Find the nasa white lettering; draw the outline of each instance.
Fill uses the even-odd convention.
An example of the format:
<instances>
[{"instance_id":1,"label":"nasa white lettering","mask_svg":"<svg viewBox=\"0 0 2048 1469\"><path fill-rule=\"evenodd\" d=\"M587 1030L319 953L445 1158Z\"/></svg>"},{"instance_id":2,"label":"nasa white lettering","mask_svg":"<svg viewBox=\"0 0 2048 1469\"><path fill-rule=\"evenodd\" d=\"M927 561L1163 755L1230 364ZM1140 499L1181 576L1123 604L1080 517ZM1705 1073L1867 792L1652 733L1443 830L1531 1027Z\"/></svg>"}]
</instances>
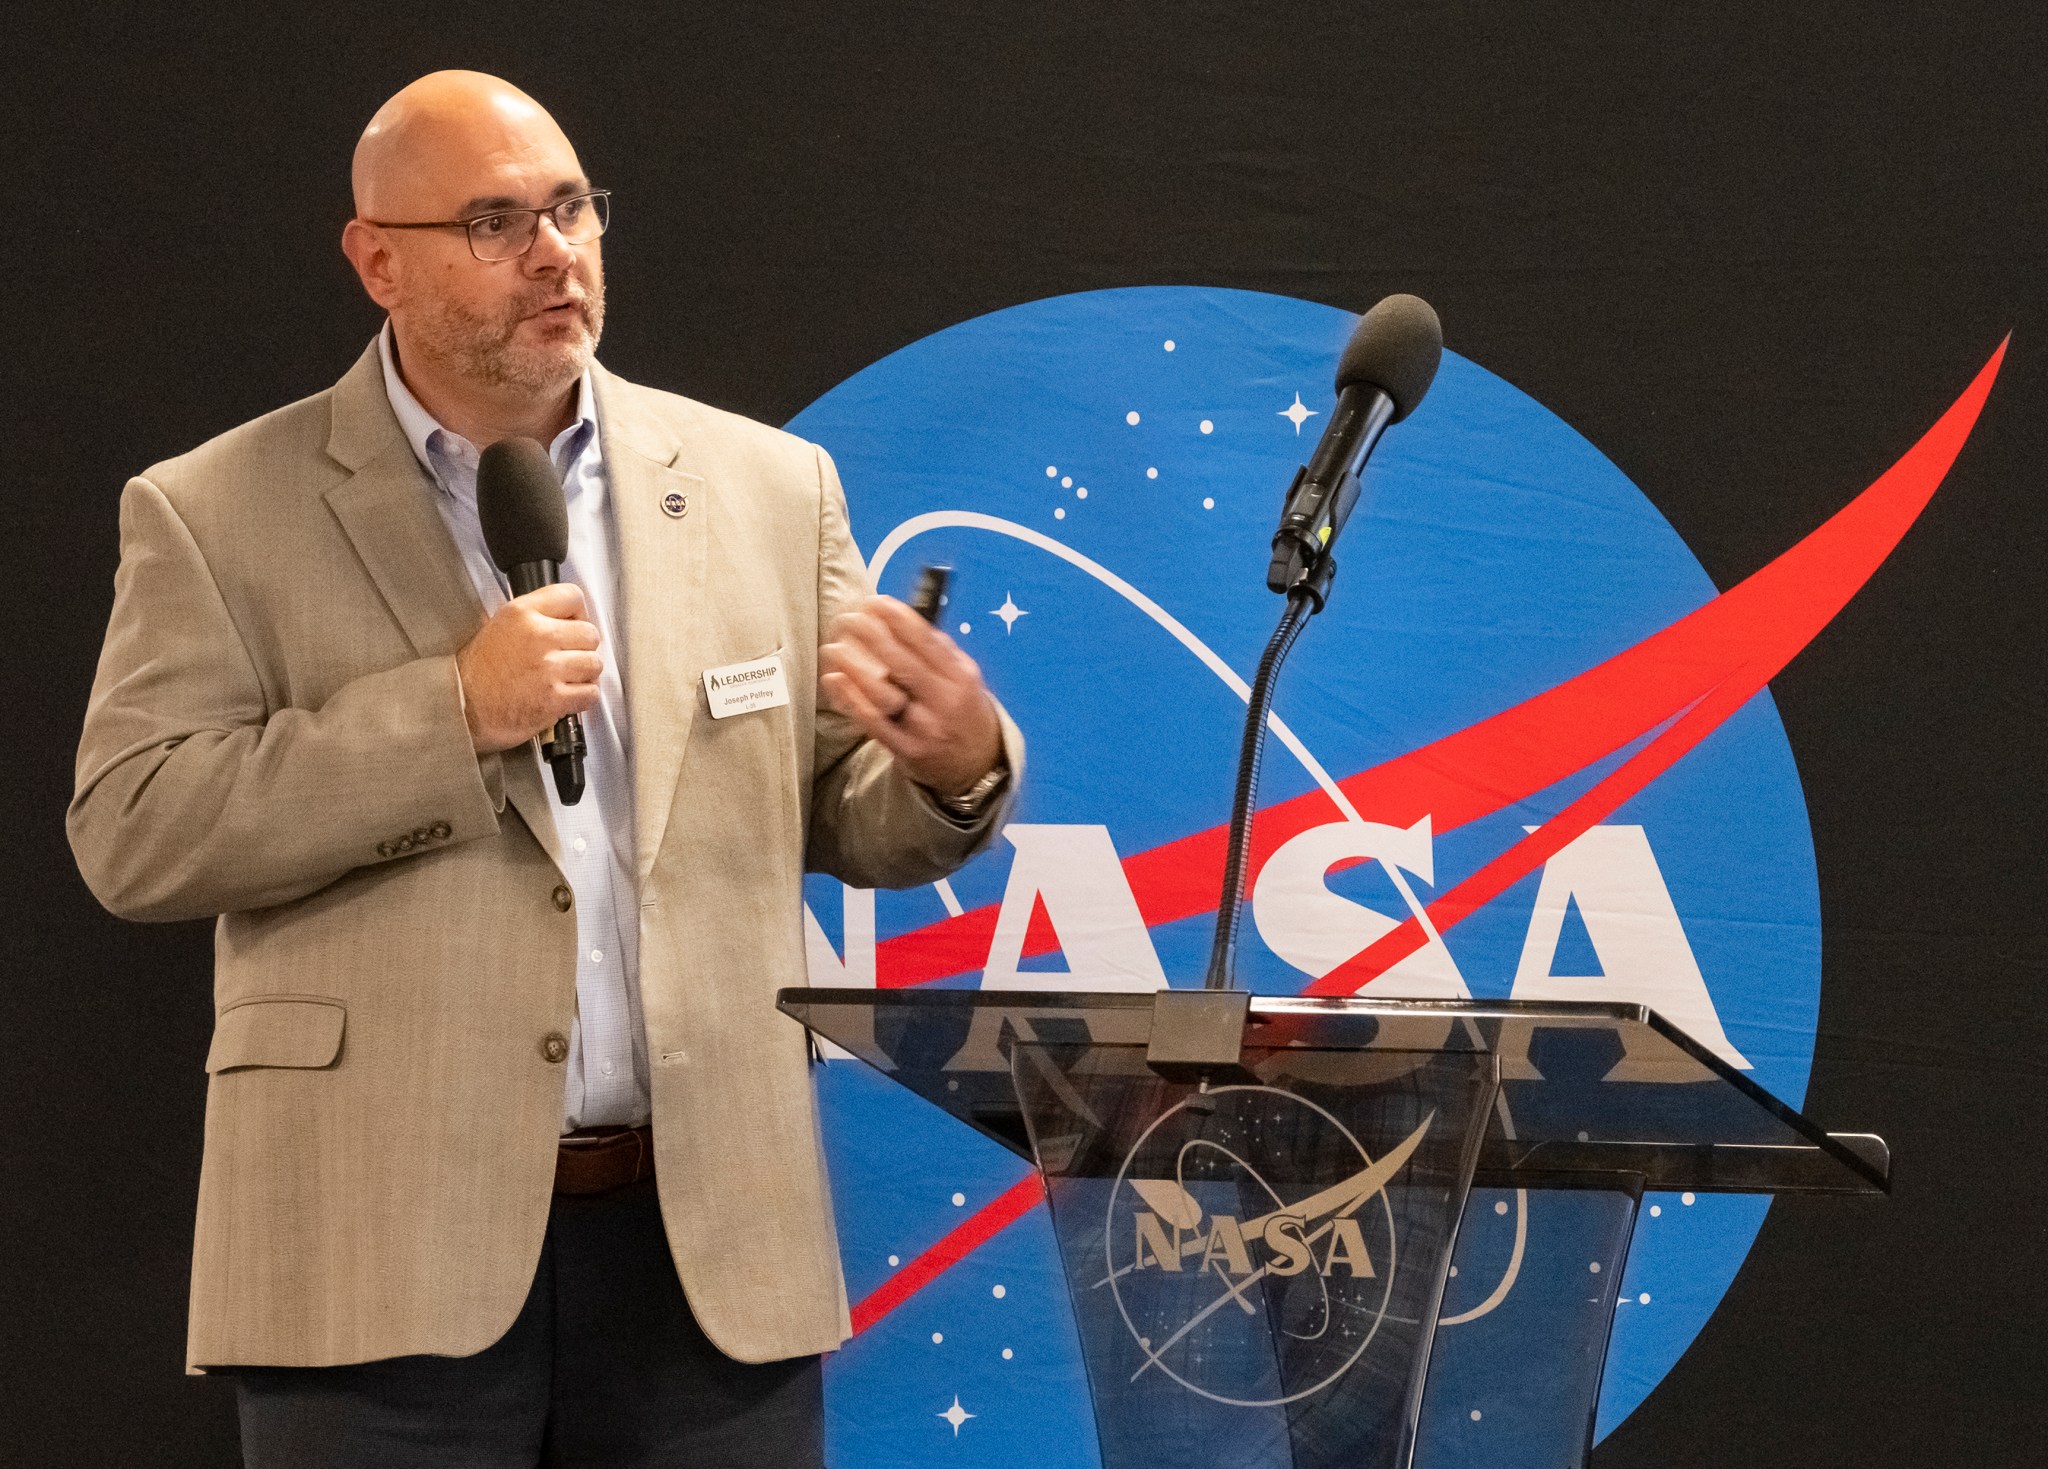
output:
<instances>
[{"instance_id":1,"label":"nasa white lettering","mask_svg":"<svg viewBox=\"0 0 2048 1469\"><path fill-rule=\"evenodd\" d=\"M1544 868L1511 993L1516 1000L1618 1000L1646 1004L1733 1066L1748 1070L1752 1063L1730 1042L1643 827L1629 823L1592 827L1558 852ZM1602 973L1589 977L1552 974L1568 904L1576 904ZM1628 1055L1609 1075L1610 1080L1654 1079L1640 1075L1640 1058Z\"/></svg>"},{"instance_id":2,"label":"nasa white lettering","mask_svg":"<svg viewBox=\"0 0 2048 1469\"><path fill-rule=\"evenodd\" d=\"M765 658L708 670L702 675L711 715L718 719L786 705L790 699L779 652Z\"/></svg>"},{"instance_id":3,"label":"nasa white lettering","mask_svg":"<svg viewBox=\"0 0 2048 1469\"><path fill-rule=\"evenodd\" d=\"M1288 964L1318 979L1399 926L1398 919L1328 890L1325 877L1339 862L1357 858L1378 860L1411 914L1421 919L1424 909L1404 874L1412 874L1430 885L1435 882L1431 820L1425 816L1406 829L1363 820L1332 823L1306 829L1276 850L1259 873L1253 893L1253 919L1264 942ZM1391 997L1459 1000L1469 998L1470 991L1441 936L1431 928L1426 945L1374 982L1372 994Z\"/></svg>"},{"instance_id":4,"label":"nasa white lettering","mask_svg":"<svg viewBox=\"0 0 2048 1469\"><path fill-rule=\"evenodd\" d=\"M1106 825L1012 824L1002 833L1016 851L999 912L981 986L990 990L1058 988L1073 991L1141 991L1166 988L1168 981ZM1069 969L1066 974L1022 970L1027 930L1035 905L1042 903L1057 934Z\"/></svg>"},{"instance_id":5,"label":"nasa white lettering","mask_svg":"<svg viewBox=\"0 0 2048 1469\"><path fill-rule=\"evenodd\" d=\"M1512 988L1515 999L1621 1000L1648 1004L1737 1068L1750 1069L1751 1062L1730 1042L1644 830L1639 825L1602 825L1590 829L1555 855L1543 871ZM1016 851L986 963L984 989L1142 990L1163 987L1165 975L1106 825L1018 825L1004 831ZM1268 947L1290 965L1317 979L1397 927L1400 919L1328 890L1324 876L1340 861L1362 857L1382 863L1413 913L1422 909L1406 875L1434 882L1431 824L1426 817L1406 829L1372 822L1330 823L1299 833L1271 855L1256 881L1252 906L1255 926ZM816 917L807 913L807 952L813 985L872 985L875 981L874 894L850 889L845 891L845 959L835 953ZM1470 992L1442 939L1434 934L1420 950L1373 982L1372 995L1457 1000ZM1576 902L1602 973L1585 977L1552 974L1567 904ZM1044 904L1070 969L1066 973L1022 970L1026 928L1036 903ZM1625 1057L1614 1080L1636 1076L1636 1058ZM1503 1058L1510 1077L1523 1075L1521 1057Z\"/></svg>"}]
</instances>

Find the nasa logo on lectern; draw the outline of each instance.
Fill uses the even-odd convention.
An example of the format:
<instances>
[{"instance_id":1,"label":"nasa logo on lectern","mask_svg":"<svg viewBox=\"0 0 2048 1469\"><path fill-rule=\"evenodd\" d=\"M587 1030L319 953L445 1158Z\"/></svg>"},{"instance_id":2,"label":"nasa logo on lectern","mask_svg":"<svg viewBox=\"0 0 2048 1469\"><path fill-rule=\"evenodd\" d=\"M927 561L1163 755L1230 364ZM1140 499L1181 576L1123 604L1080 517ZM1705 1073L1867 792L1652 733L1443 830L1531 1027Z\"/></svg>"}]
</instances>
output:
<instances>
[{"instance_id":1,"label":"nasa logo on lectern","mask_svg":"<svg viewBox=\"0 0 2048 1469\"><path fill-rule=\"evenodd\" d=\"M1154 1368L1189 1390L1220 1404L1268 1408L1314 1395L1337 1382L1370 1347L1384 1319L1401 1259L1394 1215L1384 1192L1432 1125L1429 1118L1379 1160L1374 1159L1336 1116L1307 1098L1270 1086L1226 1085L1184 1099L1152 1122L1132 1146L1112 1190L1104 1232L1106 1280L1141 1360L1134 1377ZM1263 1132L1277 1133L1296 1149L1309 1131L1322 1134L1310 1147L1355 1157L1357 1169L1334 1183L1288 1198L1268 1180ZM1270 1364L1273 1333L1286 1339L1296 1390L1260 1393L1241 1368L1247 1360ZM1204 1198L1241 1208L1238 1200L1260 1198L1258 1214L1205 1209Z\"/></svg>"},{"instance_id":2,"label":"nasa logo on lectern","mask_svg":"<svg viewBox=\"0 0 2048 1469\"><path fill-rule=\"evenodd\" d=\"M1526 394L1451 349L1426 401L1381 442L1342 546L1330 607L1309 626L1281 683L1271 730L1240 980L1257 993L1624 1000L1650 1005L1779 1098L1800 1105L1811 1061L1820 987L1819 887L1799 775L1765 684L1883 560L1948 463L1842 488L1845 510L1736 587L1718 589L1651 501L1579 434ZM881 590L906 596L923 562L955 568L942 627L976 659L1030 742L1021 795L998 842L948 881L897 894L808 879L805 917L812 983L1113 991L1199 982L1208 943L1247 679L1280 608L1262 581L1280 497L1332 409L1331 370L1356 318L1324 305L1239 291L1136 287L1035 301L949 328L877 361L808 407L790 426L832 453L846 485L855 537ZM848 1286L863 1331L836 1364L830 1388L868 1437L840 1449L845 1462L887 1462L937 1415L991 1456L1035 1454L1087 1408L1063 1293L1010 1290L1009 1280L1055 1278L1047 1237L982 1214L1024 1178L1022 1163L930 1135L904 1102L832 1078L821 1083ZM1605 1432L1654 1388L1714 1310L1761 1226L1767 1200L1691 1194L1646 1200L1622 1286L1600 1417ZM1552 1256L1540 1206L1512 1192L1474 1197L1458 1241L1465 1267L1446 1289L1441 1331L1510 1330L1518 1301L1584 1287L1587 1262ZM1156 1239L1191 1247L1191 1217L1119 1189L1122 1282L1169 1280ZM1366 1209L1355 1216L1375 1274L1351 1273L1334 1227L1293 1282L1349 1294L1387 1279ZM1227 1211L1254 1271L1295 1256L1292 1226ZM1200 1271L1212 1294L1237 1277L1231 1230L1206 1203ZM1511 1466L1514 1414L1473 1400L1474 1441ZM919 1138L881 1163L858 1163L890 1129ZM1159 1343L1186 1324L1134 1317L1137 1337Z\"/></svg>"}]
</instances>

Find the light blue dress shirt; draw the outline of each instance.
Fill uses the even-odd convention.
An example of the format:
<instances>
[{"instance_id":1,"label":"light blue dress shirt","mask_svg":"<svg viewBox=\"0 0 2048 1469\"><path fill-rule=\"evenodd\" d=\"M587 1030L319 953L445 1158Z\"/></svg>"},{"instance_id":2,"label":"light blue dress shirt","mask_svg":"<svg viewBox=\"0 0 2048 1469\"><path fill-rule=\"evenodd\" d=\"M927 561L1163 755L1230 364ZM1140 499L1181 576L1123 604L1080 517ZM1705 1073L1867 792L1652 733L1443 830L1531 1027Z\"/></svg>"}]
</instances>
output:
<instances>
[{"instance_id":1,"label":"light blue dress shirt","mask_svg":"<svg viewBox=\"0 0 2048 1469\"><path fill-rule=\"evenodd\" d=\"M598 1125L638 1126L650 1120L647 1055L638 981L638 917L630 731L624 694L623 645L616 592L617 532L588 372L579 384L575 421L549 445L550 457L564 476L570 542L561 578L582 588L605 655L598 705L582 715L588 748L585 795L575 806L563 806L548 779L544 779L578 920L577 1008L566 1066L563 1131ZM388 321L377 340L388 398L415 455L441 492L435 499L487 614L509 599L509 585L491 560L478 520L476 494L478 448L440 425L417 401L398 374Z\"/></svg>"}]
</instances>

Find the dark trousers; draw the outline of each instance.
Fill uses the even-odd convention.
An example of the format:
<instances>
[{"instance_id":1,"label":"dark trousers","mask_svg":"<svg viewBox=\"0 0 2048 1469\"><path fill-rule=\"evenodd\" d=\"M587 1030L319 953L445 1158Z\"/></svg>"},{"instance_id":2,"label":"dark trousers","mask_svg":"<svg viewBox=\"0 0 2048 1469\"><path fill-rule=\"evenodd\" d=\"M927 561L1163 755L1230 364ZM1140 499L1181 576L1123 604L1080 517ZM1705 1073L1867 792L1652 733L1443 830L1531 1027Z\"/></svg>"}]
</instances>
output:
<instances>
[{"instance_id":1,"label":"dark trousers","mask_svg":"<svg viewBox=\"0 0 2048 1469\"><path fill-rule=\"evenodd\" d=\"M816 1356L760 1365L734 1363L708 1341L691 1315L668 1254L652 1179L598 1197L554 1199L537 1275L523 1308L504 1338L471 1358L413 1356L332 1368L242 1368L236 1371L245 1469L531 1469L537 1466L773 1466L777 1469L814 1469L822 1464L822 1382Z\"/></svg>"}]
</instances>

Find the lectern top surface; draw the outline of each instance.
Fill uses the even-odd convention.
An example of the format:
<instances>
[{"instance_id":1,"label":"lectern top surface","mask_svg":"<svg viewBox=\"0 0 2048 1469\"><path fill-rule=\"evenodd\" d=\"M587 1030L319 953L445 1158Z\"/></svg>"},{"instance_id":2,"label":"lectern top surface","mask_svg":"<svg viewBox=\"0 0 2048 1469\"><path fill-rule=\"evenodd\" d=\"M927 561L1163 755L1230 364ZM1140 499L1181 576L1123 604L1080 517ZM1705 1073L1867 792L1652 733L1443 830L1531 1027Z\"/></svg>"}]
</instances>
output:
<instances>
[{"instance_id":1,"label":"lectern top surface","mask_svg":"<svg viewBox=\"0 0 2048 1469\"><path fill-rule=\"evenodd\" d=\"M1887 1187L1888 1159L1881 1141L1861 1135L1828 1134L1756 1085L1738 1069L1646 1007L1619 1003L1333 999L1261 996L1252 998L1241 1066L1262 1084L1294 1089L1396 1085L1426 1057L1455 1051L1497 1057L1499 1088L1481 1174L1529 1186L1571 1186L1575 1177L1623 1172L1640 1173L1650 1187L1738 1191L1879 1192ZM848 989L785 989L778 1006L817 1034L965 1122L1028 1157L1012 1073L1022 1045L1027 1063L1078 1079L1145 1072L1155 998L1152 994Z\"/></svg>"}]
</instances>

